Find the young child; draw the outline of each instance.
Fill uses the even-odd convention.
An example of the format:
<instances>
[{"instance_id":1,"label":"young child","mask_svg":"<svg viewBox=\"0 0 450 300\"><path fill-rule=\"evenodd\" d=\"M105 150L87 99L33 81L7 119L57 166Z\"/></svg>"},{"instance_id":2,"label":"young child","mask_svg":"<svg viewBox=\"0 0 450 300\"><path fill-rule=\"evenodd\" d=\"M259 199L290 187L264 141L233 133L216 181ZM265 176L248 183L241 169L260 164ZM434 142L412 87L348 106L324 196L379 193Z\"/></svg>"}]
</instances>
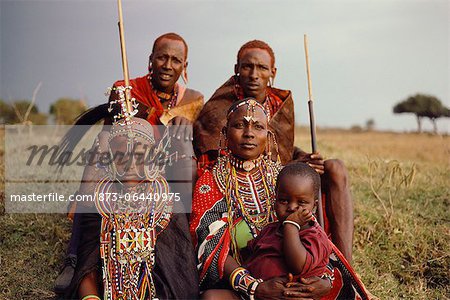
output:
<instances>
[{"instance_id":1,"label":"young child","mask_svg":"<svg viewBox=\"0 0 450 300\"><path fill-rule=\"evenodd\" d=\"M316 221L312 214L318 200L320 185L320 175L305 163L293 162L284 167L280 172L277 178L275 211L279 222L267 225L256 238L248 243L249 256L243 265L253 277L265 280L275 277L288 275L290 273L303 278L323 275L331 253L331 245L325 232Z\"/></svg>"}]
</instances>

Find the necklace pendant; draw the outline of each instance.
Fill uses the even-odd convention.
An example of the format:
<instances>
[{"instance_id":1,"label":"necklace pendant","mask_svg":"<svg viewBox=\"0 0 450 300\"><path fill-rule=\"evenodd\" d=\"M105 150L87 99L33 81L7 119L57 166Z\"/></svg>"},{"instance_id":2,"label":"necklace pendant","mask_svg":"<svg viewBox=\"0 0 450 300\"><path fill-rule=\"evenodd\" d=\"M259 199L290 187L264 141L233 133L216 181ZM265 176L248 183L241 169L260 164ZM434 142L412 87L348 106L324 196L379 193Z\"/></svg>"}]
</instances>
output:
<instances>
[{"instance_id":1,"label":"necklace pendant","mask_svg":"<svg viewBox=\"0 0 450 300\"><path fill-rule=\"evenodd\" d=\"M252 161L244 161L242 166L244 170L248 172L255 168L256 166L256 164Z\"/></svg>"}]
</instances>

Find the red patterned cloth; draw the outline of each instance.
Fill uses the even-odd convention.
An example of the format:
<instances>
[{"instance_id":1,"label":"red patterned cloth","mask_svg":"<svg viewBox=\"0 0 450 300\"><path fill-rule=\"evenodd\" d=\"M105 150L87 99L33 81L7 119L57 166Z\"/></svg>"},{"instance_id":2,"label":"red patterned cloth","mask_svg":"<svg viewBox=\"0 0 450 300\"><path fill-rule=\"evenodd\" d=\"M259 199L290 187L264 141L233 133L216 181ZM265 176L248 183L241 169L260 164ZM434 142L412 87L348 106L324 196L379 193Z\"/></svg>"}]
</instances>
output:
<instances>
[{"instance_id":1,"label":"red patterned cloth","mask_svg":"<svg viewBox=\"0 0 450 300\"><path fill-rule=\"evenodd\" d=\"M227 205L223 195L220 191L210 170L206 170L201 177L197 180L194 192L190 225L190 231L195 248L197 252L198 265L200 277L200 285L206 288L213 286L219 279L223 277L224 264L229 252L231 239L229 230L227 224Z\"/></svg>"}]
</instances>

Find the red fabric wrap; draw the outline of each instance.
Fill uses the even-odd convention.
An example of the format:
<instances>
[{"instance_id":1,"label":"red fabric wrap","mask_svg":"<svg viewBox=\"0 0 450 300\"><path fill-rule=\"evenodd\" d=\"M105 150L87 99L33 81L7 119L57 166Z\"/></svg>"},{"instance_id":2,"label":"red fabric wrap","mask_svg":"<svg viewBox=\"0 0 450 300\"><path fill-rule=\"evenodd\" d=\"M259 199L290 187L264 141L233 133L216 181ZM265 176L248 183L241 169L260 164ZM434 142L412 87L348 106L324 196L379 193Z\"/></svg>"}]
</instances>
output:
<instances>
[{"instance_id":1,"label":"red fabric wrap","mask_svg":"<svg viewBox=\"0 0 450 300\"><path fill-rule=\"evenodd\" d=\"M257 238L249 242L248 246L251 256L245 261L245 266L254 277L266 280L274 277L285 276L289 273L292 273L285 261L283 251L283 238L279 231L281 224L278 221L265 227ZM321 276L325 271L331 252L331 246L325 232L316 222L312 227L298 232L300 239L307 252L306 262L302 271L299 275L306 278L314 276Z\"/></svg>"},{"instance_id":2,"label":"red fabric wrap","mask_svg":"<svg viewBox=\"0 0 450 300\"><path fill-rule=\"evenodd\" d=\"M149 123L153 125L161 125L159 119L163 113L164 109L158 97L152 87L150 83L147 75L145 76L136 78L130 80L130 85L132 88L131 92L131 96L135 98L139 102L147 107L147 114L148 114L146 118ZM113 86L124 86L125 84L123 80L121 81L116 81Z\"/></svg>"}]
</instances>

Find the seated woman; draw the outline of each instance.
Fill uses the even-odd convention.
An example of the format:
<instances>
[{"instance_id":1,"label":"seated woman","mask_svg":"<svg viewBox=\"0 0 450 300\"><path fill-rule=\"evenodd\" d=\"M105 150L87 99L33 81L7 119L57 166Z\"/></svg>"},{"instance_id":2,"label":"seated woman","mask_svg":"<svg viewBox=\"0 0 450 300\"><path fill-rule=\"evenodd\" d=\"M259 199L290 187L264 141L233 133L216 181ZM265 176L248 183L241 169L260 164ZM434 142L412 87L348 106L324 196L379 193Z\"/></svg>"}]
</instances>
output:
<instances>
[{"instance_id":1,"label":"seated woman","mask_svg":"<svg viewBox=\"0 0 450 300\"><path fill-rule=\"evenodd\" d=\"M275 183L281 164L270 159L271 152L268 140L269 135L267 117L264 107L253 99L248 98L232 104L227 115L227 125L223 130L227 149L224 155L219 158L212 170L205 170L197 182L194 195L190 229L196 248L199 265L201 290L206 291L202 294L203 298L229 297L229 292L217 290L221 288L230 289L228 278L242 264L241 250L247 246L247 242L258 236L263 227L276 220L273 205L275 193ZM287 288L287 278L276 277L262 282L253 277L247 272L246 276L241 276L241 281L232 288L244 295L263 299L268 298L281 298L285 296L298 297L319 297L328 293L331 287L329 279L312 278L310 285L296 283ZM305 286L313 287L312 291L306 291Z\"/></svg>"},{"instance_id":2,"label":"seated woman","mask_svg":"<svg viewBox=\"0 0 450 300\"><path fill-rule=\"evenodd\" d=\"M267 117L264 107L251 97L232 104L227 114L227 122L222 132L225 137L225 150L211 169L206 169L197 181L194 194L190 228L197 254L202 299L240 299L244 297L252 299L281 299L285 298L302 299L318 299L324 297L328 299L368 299L358 278L347 271L351 269L342 256L336 257L336 251L330 257L334 260L333 266L338 269L338 280L333 283L333 274L331 265L321 276L301 278L299 282L292 282L290 277L273 277L263 280L242 267L243 257L247 244L259 235L263 228L276 220L274 206L276 179L281 167L280 163L271 160L272 155L271 150L276 145L276 141L270 142ZM337 249L331 244L333 251ZM238 293L229 293L233 290Z\"/></svg>"},{"instance_id":3,"label":"seated woman","mask_svg":"<svg viewBox=\"0 0 450 300\"><path fill-rule=\"evenodd\" d=\"M80 248L78 252L78 261L74 277L66 294L67 298L90 299L149 299L157 297L161 299L184 298L196 298L198 294L198 279L186 215L174 211L181 211L176 206L182 204L177 201L164 176L165 171L158 162L152 163L147 158L154 158L167 149L157 149L155 153L150 153L155 143L152 126L145 120L132 117L131 121L120 121L112 126L109 134L100 136L99 145L103 153L109 153L113 163L108 164L107 173L99 178L92 169L88 176L95 176L96 184L89 187L89 179L83 193L93 193L95 198L94 203L99 213L82 214Z\"/></svg>"}]
</instances>

